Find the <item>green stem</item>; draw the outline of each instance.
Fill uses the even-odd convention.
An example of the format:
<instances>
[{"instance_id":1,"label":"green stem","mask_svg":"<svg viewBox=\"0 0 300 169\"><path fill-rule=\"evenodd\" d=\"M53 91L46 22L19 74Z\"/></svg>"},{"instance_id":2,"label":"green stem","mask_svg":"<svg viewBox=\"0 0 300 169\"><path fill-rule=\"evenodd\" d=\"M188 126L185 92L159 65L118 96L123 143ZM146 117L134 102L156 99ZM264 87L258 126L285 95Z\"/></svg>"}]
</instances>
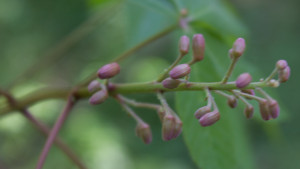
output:
<instances>
[{"instance_id":1,"label":"green stem","mask_svg":"<svg viewBox=\"0 0 300 169\"><path fill-rule=\"evenodd\" d=\"M173 89L167 89L163 87L161 83L148 82L146 83L138 83L116 84L111 84L113 88L110 92L111 95L121 94L140 93L155 93L158 91L166 92L183 91L199 91L204 90L207 86L211 90L226 90L228 91L236 89L235 83L230 83L222 84L218 82L205 83L189 82L186 84L180 84L177 88ZM14 106L10 106L9 104L5 103L0 104L0 115L3 115L15 110L20 110L43 100L52 99L62 99L66 98L72 89L73 88L42 88L44 89L37 90L21 98L17 99L17 104ZM83 87L78 89L78 91L73 96L77 99L82 99L90 97L91 95L86 88L87 87ZM265 87L273 87L268 84L264 82L253 82L243 89L254 89L258 87L262 88Z\"/></svg>"},{"instance_id":2,"label":"green stem","mask_svg":"<svg viewBox=\"0 0 300 169\"><path fill-rule=\"evenodd\" d=\"M164 80L164 79L168 77L168 73L178 64L183 57L183 56L181 53L177 58L172 64L173 65L171 65L166 69L164 71L161 75L160 74L158 78L157 78L156 82L160 82Z\"/></svg>"},{"instance_id":3,"label":"green stem","mask_svg":"<svg viewBox=\"0 0 300 169\"><path fill-rule=\"evenodd\" d=\"M226 73L222 81L220 82L223 84L227 83L228 79L229 79L236 64L238 59L239 58L235 57L232 59L232 61L229 68Z\"/></svg>"},{"instance_id":4,"label":"green stem","mask_svg":"<svg viewBox=\"0 0 300 169\"><path fill-rule=\"evenodd\" d=\"M243 97L238 93L235 91L230 91L234 93L233 94L243 102L246 106L251 107L252 105Z\"/></svg>"},{"instance_id":5,"label":"green stem","mask_svg":"<svg viewBox=\"0 0 300 169\"><path fill-rule=\"evenodd\" d=\"M154 35L149 38L126 51L121 54L118 56L113 60L110 62L119 62L123 60L129 56L143 47L160 38L166 35L176 29L178 26L179 25L175 24L158 33ZM97 76L96 72L94 72L87 78L80 83L79 84L78 86L83 87L81 86L86 86L92 81L97 78Z\"/></svg>"},{"instance_id":6,"label":"green stem","mask_svg":"<svg viewBox=\"0 0 300 169\"><path fill-rule=\"evenodd\" d=\"M235 90L232 91L238 94L247 98L253 99L259 101L260 102L261 101L265 101L265 99L257 96L252 95L245 93Z\"/></svg>"},{"instance_id":7,"label":"green stem","mask_svg":"<svg viewBox=\"0 0 300 169\"><path fill-rule=\"evenodd\" d=\"M123 100L118 97L120 96L116 96L116 99L120 104L125 111L138 123L144 123L142 119L126 104L122 101Z\"/></svg>"},{"instance_id":8,"label":"green stem","mask_svg":"<svg viewBox=\"0 0 300 169\"><path fill-rule=\"evenodd\" d=\"M269 82L275 75L276 77L277 71L278 73L278 68L276 67L275 67L271 74L263 81L265 82Z\"/></svg>"},{"instance_id":9,"label":"green stem","mask_svg":"<svg viewBox=\"0 0 300 169\"><path fill-rule=\"evenodd\" d=\"M162 107L161 106L157 104L153 104L149 103L138 102L134 100L129 99L121 95L118 95L118 98L130 105L137 107L149 108L150 109L158 110Z\"/></svg>"}]
</instances>

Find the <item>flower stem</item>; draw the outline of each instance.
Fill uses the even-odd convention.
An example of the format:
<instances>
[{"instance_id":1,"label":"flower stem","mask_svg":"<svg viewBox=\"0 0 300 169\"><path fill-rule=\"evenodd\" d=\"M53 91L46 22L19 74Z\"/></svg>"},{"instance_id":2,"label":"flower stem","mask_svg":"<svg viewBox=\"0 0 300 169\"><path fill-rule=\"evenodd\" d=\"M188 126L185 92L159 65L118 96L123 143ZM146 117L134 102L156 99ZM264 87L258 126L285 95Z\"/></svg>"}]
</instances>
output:
<instances>
[{"instance_id":1,"label":"flower stem","mask_svg":"<svg viewBox=\"0 0 300 169\"><path fill-rule=\"evenodd\" d=\"M252 95L238 91L237 90L233 90L234 93L238 94L247 98L253 99L259 101L263 101L266 99L256 96Z\"/></svg>"},{"instance_id":2,"label":"flower stem","mask_svg":"<svg viewBox=\"0 0 300 169\"><path fill-rule=\"evenodd\" d=\"M235 91L230 91L234 93L233 94L241 100L246 106L251 107L252 105L243 97L238 93Z\"/></svg>"},{"instance_id":3,"label":"flower stem","mask_svg":"<svg viewBox=\"0 0 300 169\"><path fill-rule=\"evenodd\" d=\"M275 67L271 74L263 81L265 82L269 82L275 75L276 77L277 71L278 73L278 68L276 67Z\"/></svg>"},{"instance_id":4,"label":"flower stem","mask_svg":"<svg viewBox=\"0 0 300 169\"><path fill-rule=\"evenodd\" d=\"M120 99L120 96L116 96L116 99L127 113L138 123L144 123L142 119L126 104L124 103L122 99Z\"/></svg>"},{"instance_id":5,"label":"flower stem","mask_svg":"<svg viewBox=\"0 0 300 169\"><path fill-rule=\"evenodd\" d=\"M118 95L118 98L130 105L137 107L149 108L150 109L158 110L162 107L161 106L157 104L145 103L141 102L137 102L134 100L132 100L121 95Z\"/></svg>"},{"instance_id":6,"label":"flower stem","mask_svg":"<svg viewBox=\"0 0 300 169\"><path fill-rule=\"evenodd\" d=\"M36 169L42 169L43 166L49 151L60 129L62 125L66 119L69 114L75 103L75 100L72 94L70 94L70 96L68 98L67 103L61 114L57 120L54 126L49 135L44 147L39 158L39 160L37 164Z\"/></svg>"},{"instance_id":7,"label":"flower stem","mask_svg":"<svg viewBox=\"0 0 300 169\"><path fill-rule=\"evenodd\" d=\"M226 73L222 81L221 82L222 84L226 84L231 75L234 68L238 60L237 56L236 58L235 56L232 60L232 61L229 68Z\"/></svg>"}]
</instances>

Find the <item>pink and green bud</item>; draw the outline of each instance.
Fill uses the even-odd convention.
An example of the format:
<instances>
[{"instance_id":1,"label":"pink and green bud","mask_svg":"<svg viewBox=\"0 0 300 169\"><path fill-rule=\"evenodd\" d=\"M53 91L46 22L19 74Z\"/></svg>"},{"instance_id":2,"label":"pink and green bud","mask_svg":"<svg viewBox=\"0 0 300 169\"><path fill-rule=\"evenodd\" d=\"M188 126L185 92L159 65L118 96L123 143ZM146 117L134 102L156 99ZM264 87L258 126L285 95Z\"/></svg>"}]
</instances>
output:
<instances>
[{"instance_id":1,"label":"pink and green bud","mask_svg":"<svg viewBox=\"0 0 300 169\"><path fill-rule=\"evenodd\" d=\"M181 134L182 130L182 121L178 118L176 118L175 121L175 125L172 138L176 138Z\"/></svg>"},{"instance_id":2,"label":"pink and green bud","mask_svg":"<svg viewBox=\"0 0 300 169\"><path fill-rule=\"evenodd\" d=\"M166 88L171 89L177 88L181 82L180 80L169 78L167 78L162 81L162 85Z\"/></svg>"},{"instance_id":3,"label":"pink and green bud","mask_svg":"<svg viewBox=\"0 0 300 169\"><path fill-rule=\"evenodd\" d=\"M279 70L279 81L282 83L286 82L286 80L287 82L290 76L290 67L288 66L282 70Z\"/></svg>"},{"instance_id":4,"label":"pink and green bud","mask_svg":"<svg viewBox=\"0 0 300 169\"><path fill-rule=\"evenodd\" d=\"M103 103L108 97L109 96L107 90L103 89L99 91L98 91L91 96L89 100L90 104L95 105Z\"/></svg>"},{"instance_id":5,"label":"pink and green bud","mask_svg":"<svg viewBox=\"0 0 300 169\"><path fill-rule=\"evenodd\" d=\"M212 125L217 122L220 118L220 114L218 110L214 110L214 111L207 113L204 115L199 119L199 123L204 127Z\"/></svg>"},{"instance_id":6,"label":"pink and green bud","mask_svg":"<svg viewBox=\"0 0 300 169\"><path fill-rule=\"evenodd\" d=\"M99 83L97 80L95 80L91 82L88 86L88 90L91 94L92 93L102 88L101 87L100 81Z\"/></svg>"},{"instance_id":7,"label":"pink and green bud","mask_svg":"<svg viewBox=\"0 0 300 169\"><path fill-rule=\"evenodd\" d=\"M152 135L151 130L149 125L145 123L139 123L136 128L136 135L142 139L145 144L148 144L152 142Z\"/></svg>"},{"instance_id":8,"label":"pink and green bud","mask_svg":"<svg viewBox=\"0 0 300 169\"><path fill-rule=\"evenodd\" d=\"M118 63L114 62L109 64L108 64L101 67L98 71L98 77L101 79L108 79L113 77L119 73L120 71L120 67Z\"/></svg>"},{"instance_id":9,"label":"pink and green bud","mask_svg":"<svg viewBox=\"0 0 300 169\"><path fill-rule=\"evenodd\" d=\"M278 62L277 60L276 67L280 70L281 70L285 69L288 65L287 61L285 60L279 60Z\"/></svg>"},{"instance_id":10,"label":"pink and green bud","mask_svg":"<svg viewBox=\"0 0 300 169\"><path fill-rule=\"evenodd\" d=\"M237 105L237 100L234 96L230 96L232 97L228 98L227 103L231 108L235 108Z\"/></svg>"},{"instance_id":11,"label":"pink and green bud","mask_svg":"<svg viewBox=\"0 0 300 169\"><path fill-rule=\"evenodd\" d=\"M187 54L189 51L189 45L190 41L188 37L186 36L181 36L179 43L179 50L182 56Z\"/></svg>"},{"instance_id":12,"label":"pink and green bud","mask_svg":"<svg viewBox=\"0 0 300 169\"><path fill-rule=\"evenodd\" d=\"M172 79L178 79L186 76L190 73L191 69L189 65L187 64L182 64L175 66L169 73L169 74Z\"/></svg>"},{"instance_id":13,"label":"pink and green bud","mask_svg":"<svg viewBox=\"0 0 300 169\"><path fill-rule=\"evenodd\" d=\"M273 119L277 118L279 115L280 109L278 104L276 100L272 99L268 101L268 106L270 107L268 107L270 114Z\"/></svg>"},{"instance_id":14,"label":"pink and green bud","mask_svg":"<svg viewBox=\"0 0 300 169\"><path fill-rule=\"evenodd\" d=\"M201 117L207 113L211 112L211 108L208 106L204 106L196 110L196 113L195 111L194 115L196 119L200 119Z\"/></svg>"},{"instance_id":15,"label":"pink and green bud","mask_svg":"<svg viewBox=\"0 0 300 169\"><path fill-rule=\"evenodd\" d=\"M166 115L163 120L162 127L162 138L164 141L168 141L172 139L173 137L176 124L176 120L174 116L172 115Z\"/></svg>"},{"instance_id":16,"label":"pink and green bud","mask_svg":"<svg viewBox=\"0 0 300 169\"><path fill-rule=\"evenodd\" d=\"M193 60L195 61L199 61L203 60L205 52L205 40L202 34L197 34L193 36L192 44L193 54Z\"/></svg>"},{"instance_id":17,"label":"pink and green bud","mask_svg":"<svg viewBox=\"0 0 300 169\"><path fill-rule=\"evenodd\" d=\"M264 101L259 101L260 114L261 114L262 119L268 121L266 120L270 120L271 116L270 114L268 102L267 100L262 100Z\"/></svg>"},{"instance_id":18,"label":"pink and green bud","mask_svg":"<svg viewBox=\"0 0 300 169\"><path fill-rule=\"evenodd\" d=\"M233 47L231 52L230 50L230 56L238 58L239 57L244 53L246 45L245 44L245 40L243 38L239 38L234 42Z\"/></svg>"},{"instance_id":19,"label":"pink and green bud","mask_svg":"<svg viewBox=\"0 0 300 169\"><path fill-rule=\"evenodd\" d=\"M237 79L235 83L236 83L236 87L240 88L244 88L245 87L251 83L252 79L251 75L248 73L244 73L240 75Z\"/></svg>"},{"instance_id":20,"label":"pink and green bud","mask_svg":"<svg viewBox=\"0 0 300 169\"><path fill-rule=\"evenodd\" d=\"M252 118L254 113L254 109L252 105L250 105L246 106L246 108L244 110L244 115L245 115L247 119L251 119Z\"/></svg>"}]
</instances>

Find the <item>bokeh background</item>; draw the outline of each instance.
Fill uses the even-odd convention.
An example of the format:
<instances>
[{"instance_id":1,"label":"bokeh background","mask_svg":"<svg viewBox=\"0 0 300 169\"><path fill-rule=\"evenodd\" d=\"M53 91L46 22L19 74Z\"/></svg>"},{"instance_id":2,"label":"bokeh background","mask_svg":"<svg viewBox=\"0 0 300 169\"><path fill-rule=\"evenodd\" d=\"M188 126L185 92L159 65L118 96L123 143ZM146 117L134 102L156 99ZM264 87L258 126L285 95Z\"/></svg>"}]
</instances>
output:
<instances>
[{"instance_id":1,"label":"bokeh background","mask_svg":"<svg viewBox=\"0 0 300 169\"><path fill-rule=\"evenodd\" d=\"M34 90L48 85L57 86L71 86L131 46L133 42L143 39L146 33L138 30L155 31L173 21L161 19L160 25L154 25L149 22L153 16L149 15L135 15L145 9L152 8L155 14L162 10L160 6L150 6L148 1L140 1L127 16L122 15L126 7L112 3L107 0L62 0L44 1L28 0L24 1L14 0L0 0L0 88L10 88L16 96L21 96ZM279 88L272 90L282 106L281 118L276 121L264 123L258 119L246 121L247 133L256 168L265 169L300 168L300 128L298 123L300 106L298 102L299 90L297 89L300 79L297 75L300 69L297 65L300 61L299 55L300 23L299 1L293 0L282 1L278 0L230 0L224 1L239 18L246 30L244 34L247 38L247 51L243 60L256 68L250 71L266 76L271 72L277 60L285 59L289 62L292 72L290 80ZM154 138L152 144L144 145L140 139L136 137L134 132L135 122L110 98L105 104L93 107L88 105L87 101L82 101L74 110L59 134L77 153L90 168L101 169L148 169L152 168L175 169L192 169L197 168L190 156L182 137L168 142L162 141L160 132L161 124L155 113L149 110L141 109L135 110L151 124ZM0 117L0 169L27 169L34 167L45 141L44 137L22 116L18 112ZM149 45L136 53L122 64L124 70L114 81L122 82L135 81L144 81L154 79L174 58L176 49L172 49L177 43L176 37L171 34ZM35 116L51 126L54 122L64 104L63 100L50 100L29 108ZM60 150L53 146L46 162L45 169L58 168L76 168ZM155 95L137 95L130 95L137 100L156 102ZM167 99L174 108L174 95L170 94ZM139 17L146 18L142 23Z\"/></svg>"}]
</instances>

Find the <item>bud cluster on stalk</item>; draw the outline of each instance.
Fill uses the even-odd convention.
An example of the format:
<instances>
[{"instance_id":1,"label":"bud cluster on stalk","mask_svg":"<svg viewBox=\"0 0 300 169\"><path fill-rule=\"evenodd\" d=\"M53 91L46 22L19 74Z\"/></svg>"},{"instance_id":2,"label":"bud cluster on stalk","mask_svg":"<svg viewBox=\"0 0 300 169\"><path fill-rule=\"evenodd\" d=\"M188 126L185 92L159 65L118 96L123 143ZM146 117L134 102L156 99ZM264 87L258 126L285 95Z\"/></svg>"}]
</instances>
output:
<instances>
[{"instance_id":1,"label":"bud cluster on stalk","mask_svg":"<svg viewBox=\"0 0 300 169\"><path fill-rule=\"evenodd\" d=\"M163 95L164 92L177 91L177 88L181 90L194 85L204 86L198 89L206 91L206 98L207 104L197 109L194 114L201 126L205 127L213 125L220 120L221 116L220 112L214 98L214 94L218 94L226 98L228 106L232 108L236 108L238 103L242 103L244 107L243 113L247 119L252 118L254 113L254 106L248 100L253 100L257 102L260 114L263 120L276 119L279 115L280 109L277 101L267 94L261 87L278 87L280 83L286 82L290 76L290 68L286 60L280 60L276 63L274 71L265 80L261 80L257 82L252 82L252 75L248 72L241 73L234 81L228 82L238 60L245 53L246 44L244 38L237 38L233 44L232 48L228 52L231 60L231 64L227 72L224 76L223 80L215 82L189 82L189 75L192 70L192 65L203 60L205 53L205 40L203 34L195 34L191 41L191 46L189 36L180 36L178 49L179 55L172 65L162 73L158 80L149 83L149 85L156 85L157 89L151 91L157 94L160 104L144 103L133 101L124 97L119 94L114 93L110 93L111 87L115 85L107 80L120 73L120 67L118 63L114 62L103 66L98 70L97 74L100 79L105 79L105 85L96 80L91 82L88 86L88 91L93 94L90 98L90 104L99 104L105 101L110 94L120 103L128 114L136 120L137 124L135 131L137 136L141 138L145 144L149 144L152 140L152 135L150 125L144 122L129 106L133 106L154 109L157 113L162 124L162 140L167 141L177 138L181 133L183 124L178 115L169 106ZM190 62L186 63L180 63L181 59L189 53L190 45L192 52ZM278 74L278 79L273 78ZM259 96L255 95L259 92Z\"/></svg>"}]
</instances>

